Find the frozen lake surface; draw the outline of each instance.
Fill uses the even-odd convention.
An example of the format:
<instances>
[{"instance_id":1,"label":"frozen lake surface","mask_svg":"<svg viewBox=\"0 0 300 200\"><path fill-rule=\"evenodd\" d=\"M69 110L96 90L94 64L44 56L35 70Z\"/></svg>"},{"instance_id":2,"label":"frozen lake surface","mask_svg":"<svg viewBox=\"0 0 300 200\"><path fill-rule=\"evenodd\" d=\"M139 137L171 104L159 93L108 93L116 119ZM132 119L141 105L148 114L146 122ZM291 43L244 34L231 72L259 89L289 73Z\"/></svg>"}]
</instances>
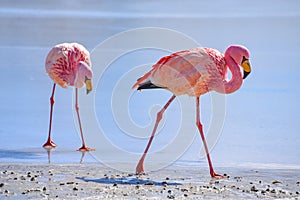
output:
<instances>
[{"instance_id":1,"label":"frozen lake surface","mask_svg":"<svg viewBox=\"0 0 300 200\"><path fill-rule=\"evenodd\" d=\"M75 1L41 2L32 0L21 3L16 1L1 1L0 6L0 58L2 62L0 77L1 87L0 100L0 162L27 162L48 163L48 154L42 147L48 132L49 110L49 99L53 83L45 72L44 63L47 53L53 45L63 42L79 42L91 51L100 43L115 35L135 28L156 27L169 29L190 37L200 45L215 48L223 51L231 44L243 44L251 51L252 71L240 90L226 97L226 114L223 128L217 144L212 150L212 159L216 166L258 166L286 168L300 168L300 140L299 133L300 105L299 73L300 65L300 3L296 1L254 1L250 2L234 1L216 1L205 3L190 1L183 3L151 1L116 2L110 1ZM127 53L112 62L98 83L94 83L95 93L95 113L109 141L121 150L141 155L148 138L141 139L125 135L116 122L112 113L112 99L114 89L122 77L131 70L139 66L144 67L143 71L149 70L152 64L170 53L159 49L152 49L140 47L141 49ZM75 151L80 145L80 138L75 126L77 122L73 117L74 107L72 99L73 93L72 88L64 89L58 88L55 95L53 138L59 147L51 153L51 163L80 163L81 153ZM151 109L154 104L163 105L171 95L168 91L158 90L152 91L134 92L129 90L132 94L128 107L121 112L128 112L138 126L152 125L149 116L153 116L158 107ZM181 118L180 103L176 101L167 112L163 128L154 141L151 151L161 151L166 155L172 156L172 151L162 151L176 136L175 132L179 127ZM185 134L195 134L190 147L181 154L180 161L189 164L206 161L199 156L202 145L199 135L192 132L196 127L190 127ZM210 124L211 114L211 96L207 94L201 97L202 119L205 131L215 124ZM98 162L88 153L82 162ZM111 155L112 160L118 161L118 157L114 152L104 151L105 155ZM99 146L105 146L104 141L97 141ZM167 40L157 36L157 42ZM143 136L150 135L150 131L141 133ZM135 44L134 39L126 42ZM121 102L128 99L118 99ZM138 160L130 160L134 163Z\"/></svg>"}]
</instances>

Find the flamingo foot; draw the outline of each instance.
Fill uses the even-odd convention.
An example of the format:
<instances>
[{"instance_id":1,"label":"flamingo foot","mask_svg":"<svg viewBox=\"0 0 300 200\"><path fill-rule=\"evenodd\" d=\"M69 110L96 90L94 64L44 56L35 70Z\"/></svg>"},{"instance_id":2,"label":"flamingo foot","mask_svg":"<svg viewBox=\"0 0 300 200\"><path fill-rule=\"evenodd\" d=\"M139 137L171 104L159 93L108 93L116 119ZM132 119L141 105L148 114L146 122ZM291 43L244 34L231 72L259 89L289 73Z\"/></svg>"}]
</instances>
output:
<instances>
[{"instance_id":1,"label":"flamingo foot","mask_svg":"<svg viewBox=\"0 0 300 200\"><path fill-rule=\"evenodd\" d=\"M143 162L139 161L139 162L136 168L136 174L139 175L145 175L146 174L143 166Z\"/></svg>"},{"instance_id":2,"label":"flamingo foot","mask_svg":"<svg viewBox=\"0 0 300 200\"><path fill-rule=\"evenodd\" d=\"M42 146L46 149L49 149L57 147L57 145L50 139L46 140L48 141Z\"/></svg>"},{"instance_id":3,"label":"flamingo foot","mask_svg":"<svg viewBox=\"0 0 300 200\"><path fill-rule=\"evenodd\" d=\"M87 147L88 146L83 145L82 147L77 150L78 151L84 152L89 151L94 151L95 149Z\"/></svg>"},{"instance_id":4,"label":"flamingo foot","mask_svg":"<svg viewBox=\"0 0 300 200\"><path fill-rule=\"evenodd\" d=\"M219 179L226 178L228 177L224 175L225 176L215 173L216 172L212 172L211 175L212 179L213 178Z\"/></svg>"}]
</instances>

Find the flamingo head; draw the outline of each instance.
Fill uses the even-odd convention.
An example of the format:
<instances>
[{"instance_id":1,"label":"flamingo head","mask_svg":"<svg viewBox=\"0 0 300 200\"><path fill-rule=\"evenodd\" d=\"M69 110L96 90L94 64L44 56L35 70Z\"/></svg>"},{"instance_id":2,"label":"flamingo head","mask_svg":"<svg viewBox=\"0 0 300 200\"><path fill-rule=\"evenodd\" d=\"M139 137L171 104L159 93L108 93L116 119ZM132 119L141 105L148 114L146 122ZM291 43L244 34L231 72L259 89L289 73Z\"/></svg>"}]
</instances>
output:
<instances>
[{"instance_id":1,"label":"flamingo head","mask_svg":"<svg viewBox=\"0 0 300 200\"><path fill-rule=\"evenodd\" d=\"M92 78L93 74L91 68L85 62L81 61L78 64L78 68L75 81L75 87L80 88L84 86L85 83L87 94L92 90Z\"/></svg>"},{"instance_id":2,"label":"flamingo head","mask_svg":"<svg viewBox=\"0 0 300 200\"><path fill-rule=\"evenodd\" d=\"M230 46L228 49L229 52L231 57L233 58L235 62L241 66L243 70L243 79L244 79L250 74L251 70L251 66L249 60L250 54L247 48L243 46L239 45L233 45L235 46Z\"/></svg>"}]
</instances>

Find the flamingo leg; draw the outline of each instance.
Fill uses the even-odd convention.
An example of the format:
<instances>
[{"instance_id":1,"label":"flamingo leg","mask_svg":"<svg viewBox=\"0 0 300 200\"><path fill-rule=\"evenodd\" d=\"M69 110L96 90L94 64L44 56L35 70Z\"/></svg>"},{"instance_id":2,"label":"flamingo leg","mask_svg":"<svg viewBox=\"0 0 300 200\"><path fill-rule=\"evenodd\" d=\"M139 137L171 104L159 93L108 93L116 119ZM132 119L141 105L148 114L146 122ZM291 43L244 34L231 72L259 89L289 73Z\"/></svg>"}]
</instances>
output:
<instances>
[{"instance_id":1,"label":"flamingo leg","mask_svg":"<svg viewBox=\"0 0 300 200\"><path fill-rule=\"evenodd\" d=\"M78 96L78 88L75 89L76 96L75 107L77 114L78 120L80 131L82 142L82 147L79 148L78 151L92 151L95 149L89 148L85 145L84 137L83 133L82 128L80 117L79 111Z\"/></svg>"},{"instance_id":2,"label":"flamingo leg","mask_svg":"<svg viewBox=\"0 0 300 200\"><path fill-rule=\"evenodd\" d=\"M145 173L143 165L146 155L147 154L153 140L158 126L160 121L161 121L163 114L168 107L175 98L177 96L173 95L168 101L165 105L157 114L157 116L154 128L152 132L152 134L147 145L145 150L144 153L140 159L136 168L136 173L139 174L145 174Z\"/></svg>"},{"instance_id":3,"label":"flamingo leg","mask_svg":"<svg viewBox=\"0 0 300 200\"><path fill-rule=\"evenodd\" d=\"M200 133L204 147L206 153L209 166L210 172L211 177L214 178L224 178L224 176L220 175L215 173L213 167L210 157L209 152L206 141L203 131L203 127L200 121L200 101L198 96L196 99L196 124Z\"/></svg>"},{"instance_id":4,"label":"flamingo leg","mask_svg":"<svg viewBox=\"0 0 300 200\"><path fill-rule=\"evenodd\" d=\"M52 122L53 107L54 103L54 94L56 86L56 84L54 83L52 91L52 94L50 98L50 116L49 129L48 138L46 142L43 146L45 148L55 148L57 146L51 139Z\"/></svg>"}]
</instances>

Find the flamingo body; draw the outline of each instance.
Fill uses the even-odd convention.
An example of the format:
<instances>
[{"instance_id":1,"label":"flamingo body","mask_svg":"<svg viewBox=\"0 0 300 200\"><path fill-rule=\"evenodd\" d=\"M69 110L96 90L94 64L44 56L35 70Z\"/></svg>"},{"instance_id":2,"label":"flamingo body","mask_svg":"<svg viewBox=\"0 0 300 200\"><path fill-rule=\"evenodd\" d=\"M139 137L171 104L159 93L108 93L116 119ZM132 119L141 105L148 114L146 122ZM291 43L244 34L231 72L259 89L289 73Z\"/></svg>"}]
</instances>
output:
<instances>
[{"instance_id":1,"label":"flamingo body","mask_svg":"<svg viewBox=\"0 0 300 200\"><path fill-rule=\"evenodd\" d=\"M78 120L82 141L82 147L77 150L84 151L94 150L86 147L84 140L81 122L79 113L78 92L78 88L82 88L85 84L88 94L92 89L92 74L90 56L89 52L80 44L76 43L63 43L55 46L51 49L47 56L45 64L46 71L49 76L54 82L52 93L50 100L50 118L48 139L47 140L43 147L48 148L53 148L57 145L52 141L51 137L52 121L52 117L54 101L54 93L56 88L56 84L60 85L61 87L66 88L69 86L75 86L76 96L75 109L76 109Z\"/></svg>"},{"instance_id":2,"label":"flamingo body","mask_svg":"<svg viewBox=\"0 0 300 200\"><path fill-rule=\"evenodd\" d=\"M139 90L145 89L162 88L170 91L174 94L158 114L156 122L151 136L145 151L138 164L136 170L137 173L144 173L144 169L143 164L147 153L154 137L156 130L164 112L175 98L176 96L185 94L196 97L196 124L200 133L207 156L211 176L221 178L222 176L215 173L212 164L206 143L201 122L200 121L200 111L199 107L200 103L199 97L204 94L213 90L222 93L229 94L239 89L242 85L243 79L247 77L251 70L249 59L249 51L245 47L238 45L235 45L228 47L224 54L215 49L209 48L195 48L174 53L168 56L161 58L152 68L152 69L143 76L137 80L133 87ZM228 78L228 71L231 71L231 79Z\"/></svg>"},{"instance_id":3,"label":"flamingo body","mask_svg":"<svg viewBox=\"0 0 300 200\"><path fill-rule=\"evenodd\" d=\"M78 64L85 65L86 71L84 74L88 75L90 79L92 76L90 56L89 52L80 44L76 43L63 43L55 46L50 50L46 59L45 65L47 73L53 81L62 87L66 89L68 85L77 87L75 88L80 88L84 86L82 82L75 85L76 81L76 77L78 77L78 73L81 73L82 69L80 68Z\"/></svg>"}]
</instances>

